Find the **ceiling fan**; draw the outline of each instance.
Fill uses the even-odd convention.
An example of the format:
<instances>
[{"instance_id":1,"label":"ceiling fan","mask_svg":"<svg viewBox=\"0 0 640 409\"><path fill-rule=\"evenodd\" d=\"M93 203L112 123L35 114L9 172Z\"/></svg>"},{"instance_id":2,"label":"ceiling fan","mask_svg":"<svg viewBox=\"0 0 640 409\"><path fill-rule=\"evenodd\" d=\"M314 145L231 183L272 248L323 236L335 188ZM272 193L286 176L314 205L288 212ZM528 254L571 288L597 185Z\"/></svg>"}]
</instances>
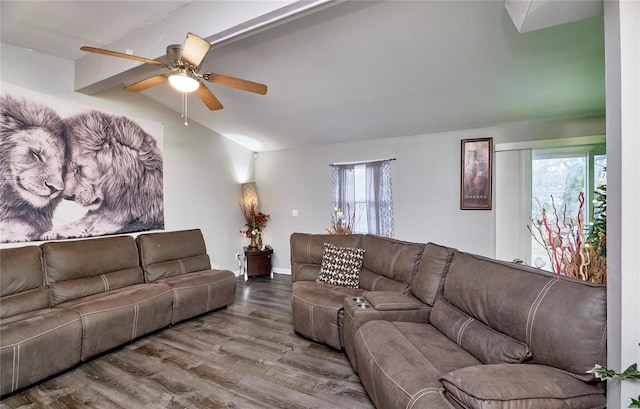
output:
<instances>
[{"instance_id":1,"label":"ceiling fan","mask_svg":"<svg viewBox=\"0 0 640 409\"><path fill-rule=\"evenodd\" d=\"M169 69L169 73L152 76L125 87L124 89L131 92L139 92L151 87L168 81L176 90L186 93L195 91L198 96L210 110L218 110L223 108L222 104L202 81L203 80L263 95L267 94L267 85L211 72L199 73L200 66L211 46L209 42L192 33L188 33L184 45L174 44L167 46L166 53L167 63L162 62L124 53L86 46L79 48L84 51L123 58L163 67ZM185 108L185 98L183 98L183 112Z\"/></svg>"}]
</instances>

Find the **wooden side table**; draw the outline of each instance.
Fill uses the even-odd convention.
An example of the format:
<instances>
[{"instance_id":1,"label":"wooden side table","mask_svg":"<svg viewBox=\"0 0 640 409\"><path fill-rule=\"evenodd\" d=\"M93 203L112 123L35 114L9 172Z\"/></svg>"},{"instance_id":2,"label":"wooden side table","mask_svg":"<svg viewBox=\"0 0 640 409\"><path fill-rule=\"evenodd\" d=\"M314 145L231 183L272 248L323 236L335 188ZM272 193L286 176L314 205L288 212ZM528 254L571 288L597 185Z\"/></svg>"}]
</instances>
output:
<instances>
[{"instance_id":1,"label":"wooden side table","mask_svg":"<svg viewBox=\"0 0 640 409\"><path fill-rule=\"evenodd\" d=\"M251 249L247 246L243 247L244 253L244 264L243 268L244 272L244 280L247 281L249 277L254 277L268 275L273 279L273 274L271 262L271 255L273 254L273 250L271 246L267 245L262 250L258 249L255 250Z\"/></svg>"}]
</instances>

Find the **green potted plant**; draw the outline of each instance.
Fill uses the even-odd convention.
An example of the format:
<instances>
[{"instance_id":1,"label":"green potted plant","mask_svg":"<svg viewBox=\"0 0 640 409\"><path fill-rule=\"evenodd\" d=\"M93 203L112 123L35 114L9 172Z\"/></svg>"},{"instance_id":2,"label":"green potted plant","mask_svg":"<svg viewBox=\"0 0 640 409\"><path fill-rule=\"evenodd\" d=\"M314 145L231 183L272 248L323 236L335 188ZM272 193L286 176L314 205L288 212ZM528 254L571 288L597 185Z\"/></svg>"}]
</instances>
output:
<instances>
[{"instance_id":1,"label":"green potted plant","mask_svg":"<svg viewBox=\"0 0 640 409\"><path fill-rule=\"evenodd\" d=\"M594 374L596 378L603 380L619 381L626 380L640 380L640 373L638 370L637 365L638 364L634 363L621 373L618 373L614 370L599 365L595 365L595 367L587 372ZM637 399L635 398L630 398L631 400L629 408L640 408L640 394Z\"/></svg>"}]
</instances>

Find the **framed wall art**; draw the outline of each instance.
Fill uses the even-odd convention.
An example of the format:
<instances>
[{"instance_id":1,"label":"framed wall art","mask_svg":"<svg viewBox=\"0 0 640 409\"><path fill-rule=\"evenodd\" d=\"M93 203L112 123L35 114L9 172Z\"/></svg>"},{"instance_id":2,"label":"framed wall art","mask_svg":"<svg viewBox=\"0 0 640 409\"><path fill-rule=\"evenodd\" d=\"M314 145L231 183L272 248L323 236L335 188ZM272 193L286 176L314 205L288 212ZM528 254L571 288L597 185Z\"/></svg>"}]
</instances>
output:
<instances>
[{"instance_id":1,"label":"framed wall art","mask_svg":"<svg viewBox=\"0 0 640 409\"><path fill-rule=\"evenodd\" d=\"M492 206L492 172L493 138L481 138L479 139L467 139L461 140L461 181L460 208L463 210L491 210Z\"/></svg>"},{"instance_id":2,"label":"framed wall art","mask_svg":"<svg viewBox=\"0 0 640 409\"><path fill-rule=\"evenodd\" d=\"M107 112L0 83L1 87L0 100L0 243L7 243L70 239L164 229L162 124Z\"/></svg>"}]
</instances>

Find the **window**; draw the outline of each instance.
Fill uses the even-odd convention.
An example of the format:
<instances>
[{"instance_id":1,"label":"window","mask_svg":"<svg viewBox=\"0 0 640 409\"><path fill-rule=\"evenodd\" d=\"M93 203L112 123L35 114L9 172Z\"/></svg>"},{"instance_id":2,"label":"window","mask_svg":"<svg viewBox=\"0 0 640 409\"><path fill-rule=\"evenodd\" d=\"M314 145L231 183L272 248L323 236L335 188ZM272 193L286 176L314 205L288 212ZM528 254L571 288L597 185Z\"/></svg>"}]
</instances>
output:
<instances>
[{"instance_id":1,"label":"window","mask_svg":"<svg viewBox=\"0 0 640 409\"><path fill-rule=\"evenodd\" d=\"M368 233L369 231L367 223L367 210L366 187L366 169L364 164L354 165L354 209L356 217L354 223L354 233Z\"/></svg>"},{"instance_id":2,"label":"window","mask_svg":"<svg viewBox=\"0 0 640 409\"><path fill-rule=\"evenodd\" d=\"M332 165L333 170L332 179L332 202L334 206L341 208L346 220L353 220L353 233L369 233L389 237L393 237L393 216L390 169L390 160L352 164L338 164Z\"/></svg>"},{"instance_id":3,"label":"window","mask_svg":"<svg viewBox=\"0 0 640 409\"><path fill-rule=\"evenodd\" d=\"M594 192L596 187L606 182L605 178L606 158L603 145L572 148L542 149L532 151L531 170L531 219L539 218L543 207L550 212L555 207L560 218L567 217L575 222L580 208L579 193L584 193L583 213L582 218L587 221L593 220L593 208ZM531 240L530 259L534 264L551 271L551 262L543 246L535 240ZM586 228L585 235L588 234L589 223L585 223Z\"/></svg>"},{"instance_id":4,"label":"window","mask_svg":"<svg viewBox=\"0 0 640 409\"><path fill-rule=\"evenodd\" d=\"M547 255L542 246L536 247L536 243L527 227L539 212L539 206L536 199L549 203L552 193L557 208L561 209L566 201L568 209L567 213L575 219L578 203L577 197L580 191L585 193L584 218L587 224L593 217L593 193L596 187L606 181L602 180L606 164L605 135L590 136L496 144L495 149L495 171L494 175L495 189L495 255L497 259L511 261L522 258L527 265L535 265L536 258L542 254L546 264L543 268L551 269L550 262L546 261Z\"/></svg>"}]
</instances>

